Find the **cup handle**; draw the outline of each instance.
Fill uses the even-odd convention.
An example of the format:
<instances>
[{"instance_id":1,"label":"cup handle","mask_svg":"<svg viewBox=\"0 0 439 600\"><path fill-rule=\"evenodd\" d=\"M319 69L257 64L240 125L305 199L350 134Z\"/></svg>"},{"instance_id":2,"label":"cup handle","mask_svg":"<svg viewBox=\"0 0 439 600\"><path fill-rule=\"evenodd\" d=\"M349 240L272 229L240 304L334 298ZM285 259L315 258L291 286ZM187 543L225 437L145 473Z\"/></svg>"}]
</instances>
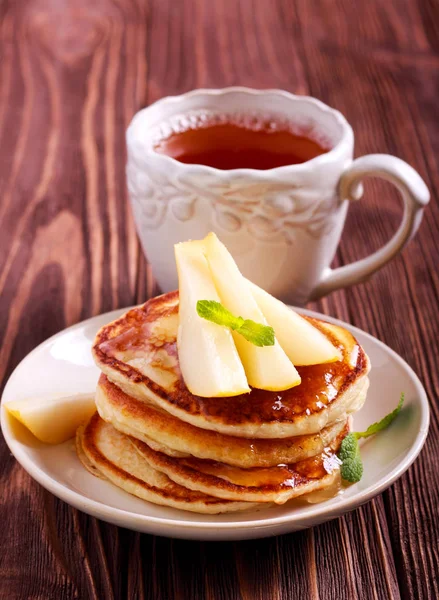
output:
<instances>
[{"instance_id":1,"label":"cup handle","mask_svg":"<svg viewBox=\"0 0 439 600\"><path fill-rule=\"evenodd\" d=\"M420 176L410 165L398 158L384 154L371 154L354 160L341 176L339 183L339 195L341 200L357 201L361 198L363 191L361 181L364 176L379 177L394 184L400 192L404 207L403 218L397 231L389 241L381 248L365 258L344 266L334 269L327 268L324 272L322 279L310 295L310 300L315 300L337 289L365 281L394 257L408 242L414 235L419 227L422 219L423 210L428 203L430 198L429 190Z\"/></svg>"}]
</instances>

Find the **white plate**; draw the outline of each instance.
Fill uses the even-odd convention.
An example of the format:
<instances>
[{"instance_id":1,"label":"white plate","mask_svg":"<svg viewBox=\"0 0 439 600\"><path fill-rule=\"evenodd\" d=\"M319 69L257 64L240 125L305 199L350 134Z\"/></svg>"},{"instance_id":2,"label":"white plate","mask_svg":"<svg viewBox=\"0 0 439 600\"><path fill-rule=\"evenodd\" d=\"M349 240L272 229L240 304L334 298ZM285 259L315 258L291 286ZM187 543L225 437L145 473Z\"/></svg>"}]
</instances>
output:
<instances>
[{"instance_id":1,"label":"white plate","mask_svg":"<svg viewBox=\"0 0 439 600\"><path fill-rule=\"evenodd\" d=\"M341 495L321 503L312 505L298 505L293 502L282 506L229 515L205 516L151 504L129 495L108 482L96 478L84 469L75 454L73 440L58 446L51 446L40 443L17 422L8 416L2 405L1 424L5 439L12 453L28 473L45 488L74 507L103 520L135 530L168 537L207 540L234 540L264 537L300 530L334 518L365 503L391 485L413 462L423 446L428 431L429 409L426 394L419 380L411 368L392 350L368 334L334 319L308 311L303 312L345 326L355 335L371 359L370 388L365 406L355 418L355 428L361 430L382 417L395 407L403 390L406 398L405 406L399 417L386 431L365 441L362 446L364 473L362 480L349 488ZM28 355L15 369L4 390L3 401L57 393L63 395L93 391L98 377L98 370L92 360L90 350L95 334L99 328L124 312L119 310L84 321L48 339Z\"/></svg>"}]
</instances>

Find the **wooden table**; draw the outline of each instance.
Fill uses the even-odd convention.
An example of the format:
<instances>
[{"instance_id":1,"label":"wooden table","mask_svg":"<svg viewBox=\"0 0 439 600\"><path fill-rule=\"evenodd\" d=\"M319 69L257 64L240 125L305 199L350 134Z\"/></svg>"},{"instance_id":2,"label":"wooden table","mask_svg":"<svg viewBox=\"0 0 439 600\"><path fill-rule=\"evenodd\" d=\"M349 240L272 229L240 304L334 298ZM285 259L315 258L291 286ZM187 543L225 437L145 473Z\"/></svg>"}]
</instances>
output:
<instances>
[{"instance_id":1,"label":"wooden table","mask_svg":"<svg viewBox=\"0 0 439 600\"><path fill-rule=\"evenodd\" d=\"M344 112L357 134L356 153L389 152L409 161L423 176L434 195L419 233L403 254L367 284L331 295L312 307L350 322L378 337L405 358L423 380L432 404L431 432L420 458L396 484L372 502L339 520L293 535L242 543L202 543L153 538L103 523L74 510L38 486L12 458L2 438L0 443L1 489L0 598L5 599L129 598L234 600L439 598L439 421L438 387L439 207L437 203L439 139L439 5L431 0L402 0L398 2L334 0L211 1L133 0L0 0L0 295L0 376L5 381L19 361L39 343L66 326L99 313L145 300L157 292L152 273L138 246L126 194L124 131L135 111L160 97L199 87L219 87L238 84L261 88L276 87L317 97ZM337 265L359 258L385 242L400 222L400 204L392 187L371 180L364 201L352 208L336 261Z\"/></svg>"}]
</instances>

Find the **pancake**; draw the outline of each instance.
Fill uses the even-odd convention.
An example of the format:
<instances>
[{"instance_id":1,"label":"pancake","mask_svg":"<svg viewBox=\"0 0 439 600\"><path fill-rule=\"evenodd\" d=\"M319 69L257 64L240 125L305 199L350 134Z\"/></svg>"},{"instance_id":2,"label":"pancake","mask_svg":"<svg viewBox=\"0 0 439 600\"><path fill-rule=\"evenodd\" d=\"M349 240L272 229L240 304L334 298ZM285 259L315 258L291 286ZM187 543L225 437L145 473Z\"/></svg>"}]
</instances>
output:
<instances>
[{"instance_id":1,"label":"pancake","mask_svg":"<svg viewBox=\"0 0 439 600\"><path fill-rule=\"evenodd\" d=\"M345 419L335 422L317 434L276 439L239 438L196 427L173 416L150 404L127 395L102 374L98 383L95 399L100 416L120 431L144 442L153 449L171 456L179 457L192 455L199 458L208 459L244 468L257 467L266 467L297 462L322 452L344 428Z\"/></svg>"},{"instance_id":2,"label":"pancake","mask_svg":"<svg viewBox=\"0 0 439 600\"><path fill-rule=\"evenodd\" d=\"M173 481L190 489L228 500L255 502L271 502L282 504L293 498L331 486L339 475L340 461L336 455L342 441L349 431L349 424L346 420L340 433L324 451L316 456L290 465L285 464L266 468L243 469L208 460L192 458L175 458L153 450L146 444L136 439L131 438L132 444L146 460L150 466L168 475Z\"/></svg>"},{"instance_id":3,"label":"pancake","mask_svg":"<svg viewBox=\"0 0 439 600\"><path fill-rule=\"evenodd\" d=\"M214 514L238 511L254 508L257 504L246 502L227 501L188 489L174 482L164 474L151 466L134 447L129 438L119 432L110 425L105 423L96 412L86 426L78 428L77 439L78 455L88 470L107 479L120 488L135 496L153 503L199 513Z\"/></svg>"},{"instance_id":4,"label":"pancake","mask_svg":"<svg viewBox=\"0 0 439 600\"><path fill-rule=\"evenodd\" d=\"M176 336L178 324L178 292L172 292L149 300L143 305L134 308L115 321L103 327L97 334L93 348L93 355L98 366L109 379L130 396L149 403L194 426L237 437L258 438L284 438L317 433L328 425L358 410L359 402L370 367L368 357L352 335L341 327L311 318L307 319L325 334L328 339L342 351L343 359L334 363L297 367L303 382L298 386L278 393L252 389L250 393L230 398L203 398L191 394L185 385L179 369Z\"/></svg>"}]
</instances>

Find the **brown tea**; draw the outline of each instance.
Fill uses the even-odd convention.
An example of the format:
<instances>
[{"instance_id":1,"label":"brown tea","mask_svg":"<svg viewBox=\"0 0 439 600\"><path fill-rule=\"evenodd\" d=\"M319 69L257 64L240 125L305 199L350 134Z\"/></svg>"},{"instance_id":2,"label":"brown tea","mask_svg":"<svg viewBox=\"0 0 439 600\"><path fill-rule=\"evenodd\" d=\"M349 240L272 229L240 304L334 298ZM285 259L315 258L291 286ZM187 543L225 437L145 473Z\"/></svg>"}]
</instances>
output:
<instances>
[{"instance_id":1,"label":"brown tea","mask_svg":"<svg viewBox=\"0 0 439 600\"><path fill-rule=\"evenodd\" d=\"M209 123L206 119L186 120L187 127L179 127L155 143L154 148L156 152L169 156L183 163L204 165L224 170L247 168L263 170L305 162L328 151L316 141L296 134L284 124L262 119L249 119L238 122L223 115Z\"/></svg>"}]
</instances>

